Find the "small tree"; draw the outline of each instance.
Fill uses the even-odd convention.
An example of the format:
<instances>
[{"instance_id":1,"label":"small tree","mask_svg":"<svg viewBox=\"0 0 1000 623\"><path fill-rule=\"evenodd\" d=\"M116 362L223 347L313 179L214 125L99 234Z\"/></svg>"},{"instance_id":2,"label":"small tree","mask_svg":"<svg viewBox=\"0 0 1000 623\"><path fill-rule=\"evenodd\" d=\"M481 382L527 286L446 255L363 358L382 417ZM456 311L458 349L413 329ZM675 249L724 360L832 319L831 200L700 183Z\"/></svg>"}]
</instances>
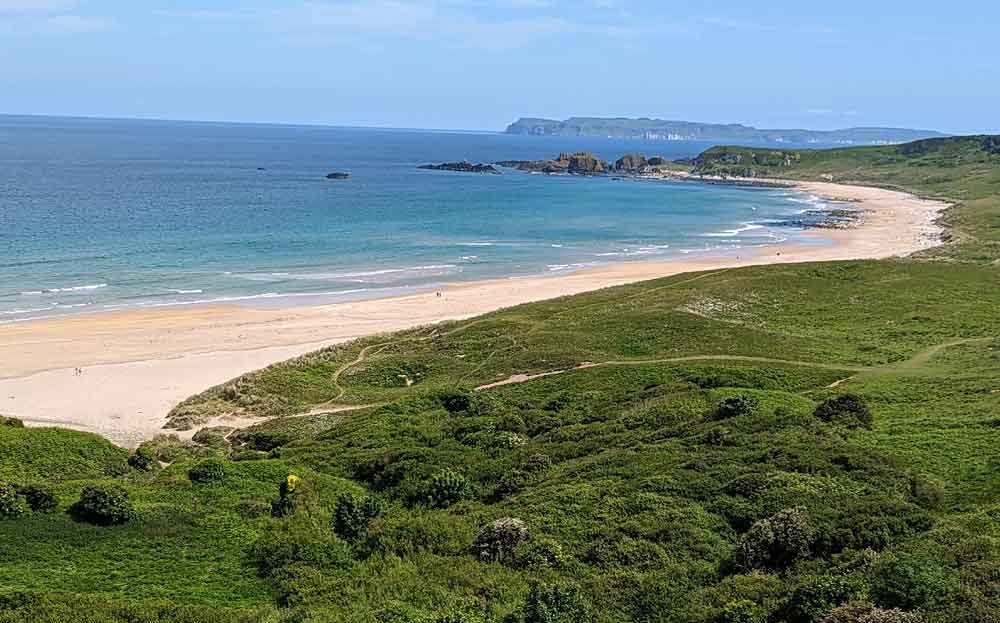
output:
<instances>
[{"instance_id":1,"label":"small tree","mask_svg":"<svg viewBox=\"0 0 1000 623\"><path fill-rule=\"evenodd\" d=\"M127 490L117 485L89 485L83 488L80 499L70 507L69 512L75 520L102 526L108 526L126 523L135 517L135 512L130 502Z\"/></svg>"},{"instance_id":2,"label":"small tree","mask_svg":"<svg viewBox=\"0 0 1000 623\"><path fill-rule=\"evenodd\" d=\"M0 427L24 428L23 421L18 418L0 415Z\"/></svg>"},{"instance_id":3,"label":"small tree","mask_svg":"<svg viewBox=\"0 0 1000 623\"><path fill-rule=\"evenodd\" d=\"M853 428L862 427L871 430L873 422L873 417L867 404L862 397L852 394L844 394L839 396L825 400L814 410L814 415L823 421Z\"/></svg>"},{"instance_id":4,"label":"small tree","mask_svg":"<svg viewBox=\"0 0 1000 623\"><path fill-rule=\"evenodd\" d=\"M472 498L473 494L472 484L466 477L451 470L445 469L433 475L427 487L427 504L433 508L445 508L457 502Z\"/></svg>"},{"instance_id":5,"label":"small tree","mask_svg":"<svg viewBox=\"0 0 1000 623\"><path fill-rule=\"evenodd\" d=\"M343 494L338 499L334 508L333 527L335 534L347 540L353 540L365 532L371 520L381 515L385 509L385 504L379 499L370 495Z\"/></svg>"},{"instance_id":6,"label":"small tree","mask_svg":"<svg viewBox=\"0 0 1000 623\"><path fill-rule=\"evenodd\" d=\"M536 583L531 588L529 595L522 612L522 623L583 623L591 620L590 605L578 587L572 584L548 584Z\"/></svg>"},{"instance_id":7,"label":"small tree","mask_svg":"<svg viewBox=\"0 0 1000 623\"><path fill-rule=\"evenodd\" d=\"M225 467L222 461L216 458L212 458L202 461L189 469L188 476L192 483L206 484L218 482L224 479L225 475Z\"/></svg>"},{"instance_id":8,"label":"small tree","mask_svg":"<svg viewBox=\"0 0 1000 623\"><path fill-rule=\"evenodd\" d=\"M483 561L500 561L510 557L521 543L527 540L529 536L528 528L523 520L515 518L505 517L494 521L485 526L478 534L473 543L471 549L474 556Z\"/></svg>"},{"instance_id":9,"label":"small tree","mask_svg":"<svg viewBox=\"0 0 1000 623\"><path fill-rule=\"evenodd\" d=\"M7 483L0 482L0 520L7 519L17 519L30 513L30 508L24 497L17 491L15 487Z\"/></svg>"},{"instance_id":10,"label":"small tree","mask_svg":"<svg viewBox=\"0 0 1000 623\"><path fill-rule=\"evenodd\" d=\"M792 508L783 510L768 518L755 522L739 542L738 561L745 569L781 569L809 555L814 536L814 532L809 517L802 508Z\"/></svg>"},{"instance_id":11,"label":"small tree","mask_svg":"<svg viewBox=\"0 0 1000 623\"><path fill-rule=\"evenodd\" d=\"M155 453L152 449L146 446L141 446L132 453L128 460L129 466L139 471L149 472L159 468L160 466Z\"/></svg>"}]
</instances>

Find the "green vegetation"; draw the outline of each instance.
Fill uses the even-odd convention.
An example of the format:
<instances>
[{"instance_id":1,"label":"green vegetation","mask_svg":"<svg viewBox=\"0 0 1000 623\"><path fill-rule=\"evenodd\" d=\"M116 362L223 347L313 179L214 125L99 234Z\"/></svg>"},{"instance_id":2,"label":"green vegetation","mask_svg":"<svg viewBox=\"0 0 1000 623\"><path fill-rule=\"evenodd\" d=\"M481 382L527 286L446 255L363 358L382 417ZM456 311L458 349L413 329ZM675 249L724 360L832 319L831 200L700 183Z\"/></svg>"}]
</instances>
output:
<instances>
[{"instance_id":1,"label":"green vegetation","mask_svg":"<svg viewBox=\"0 0 1000 623\"><path fill-rule=\"evenodd\" d=\"M816 152L788 166L793 175L847 175L830 163L893 153L893 164L857 165L856 180L890 184L941 174L935 193L962 201L950 214L954 242L916 259L769 266L684 275L508 309L481 317L339 345L243 377L188 400L173 414L181 427L222 412L286 416L240 431L206 430L190 445L168 436L149 441L137 458L90 434L0 426L0 508L14 509L0 517L0 621L369 621L803 623L969 623L1000 618L1000 276L995 262L1000 198L985 191L1000 168L979 138L912 146ZM82 502L123 521L74 522ZM954 149L956 166L922 164ZM975 165L970 145L985 154Z\"/></svg>"}]
</instances>

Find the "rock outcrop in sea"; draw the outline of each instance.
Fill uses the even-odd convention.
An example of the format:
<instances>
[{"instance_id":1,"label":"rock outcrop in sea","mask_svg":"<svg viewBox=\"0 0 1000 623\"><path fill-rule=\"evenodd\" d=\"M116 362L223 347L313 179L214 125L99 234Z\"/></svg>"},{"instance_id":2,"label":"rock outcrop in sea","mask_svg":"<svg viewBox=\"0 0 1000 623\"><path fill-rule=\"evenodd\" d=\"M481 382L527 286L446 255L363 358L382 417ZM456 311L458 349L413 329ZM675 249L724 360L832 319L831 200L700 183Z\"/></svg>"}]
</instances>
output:
<instances>
[{"instance_id":1,"label":"rock outcrop in sea","mask_svg":"<svg viewBox=\"0 0 1000 623\"><path fill-rule=\"evenodd\" d=\"M627 154L618 159L614 165L615 172L638 173L644 170L649 164L646 158L643 154Z\"/></svg>"},{"instance_id":2,"label":"rock outcrop in sea","mask_svg":"<svg viewBox=\"0 0 1000 623\"><path fill-rule=\"evenodd\" d=\"M461 162L453 162L437 164L429 164L418 166L419 169L429 170L448 171L495 174L501 174L493 165L481 163L473 164L466 161Z\"/></svg>"},{"instance_id":3,"label":"rock outcrop in sea","mask_svg":"<svg viewBox=\"0 0 1000 623\"><path fill-rule=\"evenodd\" d=\"M562 153L554 160L514 160L502 161L495 163L499 166L510 168L516 168L523 171L549 173L565 173L579 175L594 175L607 173L609 169L607 162L597 157L592 152L578 152L574 153Z\"/></svg>"}]
</instances>

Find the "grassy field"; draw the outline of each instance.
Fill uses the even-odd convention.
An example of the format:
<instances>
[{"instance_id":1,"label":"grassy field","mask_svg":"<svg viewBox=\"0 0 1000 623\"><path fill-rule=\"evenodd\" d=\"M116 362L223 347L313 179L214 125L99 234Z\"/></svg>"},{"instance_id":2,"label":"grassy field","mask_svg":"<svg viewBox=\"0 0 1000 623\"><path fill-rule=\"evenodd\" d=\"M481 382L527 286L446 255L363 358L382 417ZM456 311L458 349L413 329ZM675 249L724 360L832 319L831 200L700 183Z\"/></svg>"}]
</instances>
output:
<instances>
[{"instance_id":1,"label":"grassy field","mask_svg":"<svg viewBox=\"0 0 1000 623\"><path fill-rule=\"evenodd\" d=\"M953 242L914 259L752 267L679 276L513 308L466 321L359 340L270 367L192 397L171 415L182 428L224 411L281 417L243 431L204 430L193 445L161 437L132 457L98 437L67 431L0 426L0 523L0 621L519 621L806 622L968 622L1000 620L1000 281L998 239L1000 159L984 136L885 147L755 156L763 150L713 148L692 164L702 173L833 179L907 188L960 202L948 216ZM130 508L119 525L93 526L66 510L92 485L124 489ZM51 492L56 508L25 509L30 485Z\"/></svg>"}]
</instances>

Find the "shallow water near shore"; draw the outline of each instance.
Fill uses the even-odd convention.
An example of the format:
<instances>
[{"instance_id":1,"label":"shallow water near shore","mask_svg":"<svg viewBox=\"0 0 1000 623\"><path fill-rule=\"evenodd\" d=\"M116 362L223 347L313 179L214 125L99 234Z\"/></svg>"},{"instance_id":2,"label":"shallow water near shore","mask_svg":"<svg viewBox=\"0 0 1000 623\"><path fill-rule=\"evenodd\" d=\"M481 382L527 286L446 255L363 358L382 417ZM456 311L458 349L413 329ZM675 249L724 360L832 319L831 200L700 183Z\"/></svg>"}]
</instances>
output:
<instances>
[{"instance_id":1,"label":"shallow water near shore","mask_svg":"<svg viewBox=\"0 0 1000 623\"><path fill-rule=\"evenodd\" d=\"M588 150L610 160L630 151L673 158L693 156L708 146L703 143L622 141L393 130L11 117L0 117L0 323L104 311L225 303L277 306L327 303L390 296L449 282L571 272L614 262L737 253L746 248L800 239L804 227L825 217L812 211L825 204L816 197L790 191L627 179L548 176L504 170L504 176L417 170L418 164L465 159L473 162L548 158L561 151ZM349 180L325 180L330 171L350 172Z\"/></svg>"}]
</instances>

